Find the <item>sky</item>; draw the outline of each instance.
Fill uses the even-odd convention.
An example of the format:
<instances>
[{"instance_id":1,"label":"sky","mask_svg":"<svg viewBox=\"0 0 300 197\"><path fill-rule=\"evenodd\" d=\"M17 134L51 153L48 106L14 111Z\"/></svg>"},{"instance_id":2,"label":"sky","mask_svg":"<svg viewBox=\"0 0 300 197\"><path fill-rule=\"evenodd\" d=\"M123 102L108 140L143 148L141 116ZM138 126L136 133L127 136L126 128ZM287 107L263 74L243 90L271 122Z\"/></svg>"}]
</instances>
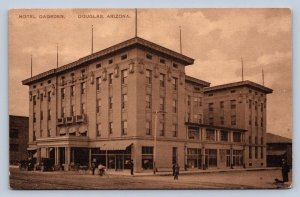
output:
<instances>
[{"instance_id":1,"label":"sky","mask_svg":"<svg viewBox=\"0 0 300 197\"><path fill-rule=\"evenodd\" d=\"M232 82L241 81L241 59L243 59L244 71L244 79L262 84L262 70L264 70L264 85L274 90L272 94L268 95L267 118L267 132L273 133L287 137L292 137L291 58L291 14L289 9L138 9L138 36L178 52L180 48L179 27L182 31L182 53L195 59L195 64L186 67L186 74L209 82L212 86ZM33 58L33 76L56 67L56 46L59 45L59 66L67 64L91 53L91 26L94 25L94 51L98 51L131 38L135 36L135 9L46 9L28 10L11 10L9 14L9 114L29 116L29 104L28 87L22 85L21 81L30 77L30 54ZM64 18L44 18L48 16L59 15ZM104 18L89 18L98 15Z\"/></svg>"}]
</instances>

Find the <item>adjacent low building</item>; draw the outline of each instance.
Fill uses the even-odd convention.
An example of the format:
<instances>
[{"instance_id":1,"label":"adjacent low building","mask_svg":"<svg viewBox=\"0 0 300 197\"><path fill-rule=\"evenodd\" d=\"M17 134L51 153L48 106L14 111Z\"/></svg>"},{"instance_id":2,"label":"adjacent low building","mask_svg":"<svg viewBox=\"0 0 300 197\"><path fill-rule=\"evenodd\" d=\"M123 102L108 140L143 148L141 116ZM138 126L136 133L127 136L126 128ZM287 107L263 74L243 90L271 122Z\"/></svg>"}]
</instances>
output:
<instances>
[{"instance_id":1,"label":"adjacent low building","mask_svg":"<svg viewBox=\"0 0 300 197\"><path fill-rule=\"evenodd\" d=\"M9 158L10 164L18 164L20 160L23 160L28 158L27 148L28 144L29 126L29 118L24 116L20 116L10 115L9 118Z\"/></svg>"},{"instance_id":2,"label":"adjacent low building","mask_svg":"<svg viewBox=\"0 0 300 197\"><path fill-rule=\"evenodd\" d=\"M282 159L286 159L289 166L292 167L292 139L291 139L284 137L271 133L266 133L267 141L266 139L267 149L267 166L270 167L280 167L282 164Z\"/></svg>"},{"instance_id":3,"label":"adjacent low building","mask_svg":"<svg viewBox=\"0 0 300 197\"><path fill-rule=\"evenodd\" d=\"M266 162L265 130L266 120L266 94L271 93L271 89L249 81L244 81L220 86L210 87L210 83L185 75L185 67L194 64L194 59L138 37L128 40L80 59L71 63L24 80L23 84L29 86L29 149L36 149L38 161L43 157L54 158L56 166L64 164L66 170L73 162L82 165L91 165L91 160L95 159L110 169L121 170L129 168L128 162L133 159L135 171L138 172L156 169L158 170L171 169L172 163L177 162L182 168L191 169L252 167L265 166Z\"/></svg>"}]
</instances>

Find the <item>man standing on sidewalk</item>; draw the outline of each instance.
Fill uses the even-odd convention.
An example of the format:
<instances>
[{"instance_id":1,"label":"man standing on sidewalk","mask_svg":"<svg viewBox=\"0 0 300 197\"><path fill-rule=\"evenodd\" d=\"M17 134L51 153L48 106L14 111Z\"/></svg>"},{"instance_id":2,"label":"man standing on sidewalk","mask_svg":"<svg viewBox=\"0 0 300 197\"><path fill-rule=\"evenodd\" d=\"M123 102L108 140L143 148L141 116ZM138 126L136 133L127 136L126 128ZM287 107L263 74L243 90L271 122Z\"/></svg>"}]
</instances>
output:
<instances>
[{"instance_id":1,"label":"man standing on sidewalk","mask_svg":"<svg viewBox=\"0 0 300 197\"><path fill-rule=\"evenodd\" d=\"M133 160L130 160L130 167L131 175L135 175L133 173L134 165Z\"/></svg>"},{"instance_id":2,"label":"man standing on sidewalk","mask_svg":"<svg viewBox=\"0 0 300 197\"><path fill-rule=\"evenodd\" d=\"M178 180L179 174L179 170L180 168L177 162L174 167L174 180Z\"/></svg>"}]
</instances>

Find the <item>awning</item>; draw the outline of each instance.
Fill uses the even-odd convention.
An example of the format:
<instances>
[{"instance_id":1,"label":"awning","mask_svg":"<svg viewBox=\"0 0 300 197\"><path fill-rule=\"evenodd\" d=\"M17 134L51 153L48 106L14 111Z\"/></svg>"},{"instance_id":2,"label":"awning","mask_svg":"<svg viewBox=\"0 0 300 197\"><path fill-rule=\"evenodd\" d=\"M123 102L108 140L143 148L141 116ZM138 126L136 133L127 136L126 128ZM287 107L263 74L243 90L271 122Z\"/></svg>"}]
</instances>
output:
<instances>
[{"instance_id":1,"label":"awning","mask_svg":"<svg viewBox=\"0 0 300 197\"><path fill-rule=\"evenodd\" d=\"M37 150L37 148L35 147L28 147L27 150L30 151Z\"/></svg>"},{"instance_id":2,"label":"awning","mask_svg":"<svg viewBox=\"0 0 300 197\"><path fill-rule=\"evenodd\" d=\"M114 141L109 141L111 142L106 142L100 146L100 150L126 150L126 148L132 145L132 143L127 141L123 141L125 142L121 141L116 142Z\"/></svg>"},{"instance_id":3,"label":"awning","mask_svg":"<svg viewBox=\"0 0 300 197\"><path fill-rule=\"evenodd\" d=\"M80 133L84 133L87 132L87 126L86 125L82 125L81 127L80 125L79 131Z\"/></svg>"},{"instance_id":4,"label":"awning","mask_svg":"<svg viewBox=\"0 0 300 197\"><path fill-rule=\"evenodd\" d=\"M73 126L75 127L70 127L69 130L69 134L76 133L77 129L77 127Z\"/></svg>"},{"instance_id":5,"label":"awning","mask_svg":"<svg viewBox=\"0 0 300 197\"><path fill-rule=\"evenodd\" d=\"M285 153L286 155L286 151L284 150L268 150L267 153L267 155L280 156L284 155Z\"/></svg>"},{"instance_id":6,"label":"awning","mask_svg":"<svg viewBox=\"0 0 300 197\"><path fill-rule=\"evenodd\" d=\"M65 127L61 127L60 130L60 134L66 134L66 128Z\"/></svg>"}]
</instances>

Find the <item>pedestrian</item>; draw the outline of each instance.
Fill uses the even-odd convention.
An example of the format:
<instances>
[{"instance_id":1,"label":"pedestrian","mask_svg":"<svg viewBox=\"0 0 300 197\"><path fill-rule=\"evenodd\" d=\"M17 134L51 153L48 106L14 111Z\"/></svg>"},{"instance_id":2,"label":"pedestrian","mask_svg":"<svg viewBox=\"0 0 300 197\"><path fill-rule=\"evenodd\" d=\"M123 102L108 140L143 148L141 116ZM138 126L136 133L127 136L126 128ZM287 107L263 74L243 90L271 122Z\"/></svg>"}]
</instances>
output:
<instances>
[{"instance_id":1,"label":"pedestrian","mask_svg":"<svg viewBox=\"0 0 300 197\"><path fill-rule=\"evenodd\" d=\"M134 169L134 165L133 160L130 160L129 166L130 164L130 169L131 175L134 175L133 171Z\"/></svg>"},{"instance_id":2,"label":"pedestrian","mask_svg":"<svg viewBox=\"0 0 300 197\"><path fill-rule=\"evenodd\" d=\"M93 158L91 165L92 175L96 174L95 173L96 163L96 158Z\"/></svg>"},{"instance_id":3,"label":"pedestrian","mask_svg":"<svg viewBox=\"0 0 300 197\"><path fill-rule=\"evenodd\" d=\"M281 165L282 169L282 182L288 182L288 174L290 170L289 166L288 165L286 160L284 159L282 159L282 167Z\"/></svg>"},{"instance_id":4,"label":"pedestrian","mask_svg":"<svg viewBox=\"0 0 300 197\"><path fill-rule=\"evenodd\" d=\"M172 175L175 176L175 161L172 165L172 173L173 171Z\"/></svg>"},{"instance_id":5,"label":"pedestrian","mask_svg":"<svg viewBox=\"0 0 300 197\"><path fill-rule=\"evenodd\" d=\"M179 170L180 168L177 162L174 167L174 180L178 180L179 174Z\"/></svg>"}]
</instances>

